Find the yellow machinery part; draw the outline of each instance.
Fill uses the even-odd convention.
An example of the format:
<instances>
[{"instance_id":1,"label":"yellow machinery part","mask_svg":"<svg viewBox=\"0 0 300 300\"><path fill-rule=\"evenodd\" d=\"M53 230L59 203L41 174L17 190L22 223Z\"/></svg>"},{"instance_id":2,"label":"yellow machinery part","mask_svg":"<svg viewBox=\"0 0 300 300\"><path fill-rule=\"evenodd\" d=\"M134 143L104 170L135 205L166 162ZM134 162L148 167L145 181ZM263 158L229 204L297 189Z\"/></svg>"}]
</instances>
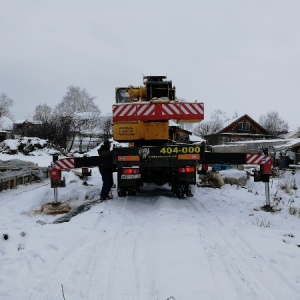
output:
<instances>
[{"instance_id":1,"label":"yellow machinery part","mask_svg":"<svg viewBox=\"0 0 300 300\"><path fill-rule=\"evenodd\" d=\"M113 135L115 141L126 141L147 140L167 140L169 137L169 127L167 121L155 122L151 122L137 121L135 122L115 122L113 128Z\"/></svg>"},{"instance_id":2,"label":"yellow machinery part","mask_svg":"<svg viewBox=\"0 0 300 300\"><path fill-rule=\"evenodd\" d=\"M141 101L146 99L146 87L140 86L141 87L136 87L130 86L128 90L128 92L130 99L131 102L136 101Z\"/></svg>"},{"instance_id":3,"label":"yellow machinery part","mask_svg":"<svg viewBox=\"0 0 300 300\"><path fill-rule=\"evenodd\" d=\"M169 125L168 121L164 121L160 122L145 122L144 124L145 140L167 140L169 137Z\"/></svg>"},{"instance_id":4,"label":"yellow machinery part","mask_svg":"<svg viewBox=\"0 0 300 300\"><path fill-rule=\"evenodd\" d=\"M127 123L121 122L115 122L113 126L113 137L115 141L122 141L139 140L140 138L140 128L138 122L140 121L135 121L137 122L125 122Z\"/></svg>"}]
</instances>

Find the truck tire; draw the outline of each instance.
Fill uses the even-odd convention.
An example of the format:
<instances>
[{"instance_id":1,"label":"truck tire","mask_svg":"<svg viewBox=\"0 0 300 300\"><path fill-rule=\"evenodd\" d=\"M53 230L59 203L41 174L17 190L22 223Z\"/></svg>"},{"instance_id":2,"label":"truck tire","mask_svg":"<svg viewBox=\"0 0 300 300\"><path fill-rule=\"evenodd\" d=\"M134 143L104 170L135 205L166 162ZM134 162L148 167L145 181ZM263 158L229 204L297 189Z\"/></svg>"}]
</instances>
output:
<instances>
[{"instance_id":1,"label":"truck tire","mask_svg":"<svg viewBox=\"0 0 300 300\"><path fill-rule=\"evenodd\" d=\"M136 196L136 192L137 194L136 190L129 190L128 193L128 195L132 196Z\"/></svg>"},{"instance_id":2,"label":"truck tire","mask_svg":"<svg viewBox=\"0 0 300 300\"><path fill-rule=\"evenodd\" d=\"M118 196L121 197L126 197L127 193L126 189L119 189L118 192Z\"/></svg>"},{"instance_id":3,"label":"truck tire","mask_svg":"<svg viewBox=\"0 0 300 300\"><path fill-rule=\"evenodd\" d=\"M185 193L187 197L193 197L193 192L192 194L191 186L187 185L186 185L185 189Z\"/></svg>"},{"instance_id":4,"label":"truck tire","mask_svg":"<svg viewBox=\"0 0 300 300\"><path fill-rule=\"evenodd\" d=\"M185 185L181 184L180 184L176 186L176 188L175 192L178 199L182 199L184 198L185 190Z\"/></svg>"}]
</instances>

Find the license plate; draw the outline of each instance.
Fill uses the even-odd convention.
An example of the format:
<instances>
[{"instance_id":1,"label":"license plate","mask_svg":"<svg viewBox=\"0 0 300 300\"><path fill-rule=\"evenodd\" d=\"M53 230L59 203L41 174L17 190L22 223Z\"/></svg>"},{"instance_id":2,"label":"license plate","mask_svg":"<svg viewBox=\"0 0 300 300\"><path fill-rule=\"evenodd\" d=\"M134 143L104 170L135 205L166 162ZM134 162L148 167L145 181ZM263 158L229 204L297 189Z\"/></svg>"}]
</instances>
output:
<instances>
[{"instance_id":1,"label":"license plate","mask_svg":"<svg viewBox=\"0 0 300 300\"><path fill-rule=\"evenodd\" d=\"M135 174L131 175L121 175L121 179L137 179L141 178L141 174Z\"/></svg>"}]
</instances>

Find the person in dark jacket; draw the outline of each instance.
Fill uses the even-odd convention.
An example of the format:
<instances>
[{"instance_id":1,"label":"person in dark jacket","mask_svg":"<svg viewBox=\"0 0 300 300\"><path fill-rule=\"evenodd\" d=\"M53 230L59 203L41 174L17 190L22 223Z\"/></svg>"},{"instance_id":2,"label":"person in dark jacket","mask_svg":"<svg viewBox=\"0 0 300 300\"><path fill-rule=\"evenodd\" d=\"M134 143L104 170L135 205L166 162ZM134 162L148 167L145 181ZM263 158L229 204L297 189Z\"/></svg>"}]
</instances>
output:
<instances>
[{"instance_id":1,"label":"person in dark jacket","mask_svg":"<svg viewBox=\"0 0 300 300\"><path fill-rule=\"evenodd\" d=\"M99 153L100 159L99 170L102 177L102 181L103 183L101 191L100 198L101 200L112 199L109 195L111 189L113 185L113 159L112 152L110 149L110 142L109 140L105 140L103 144L98 150L98 155Z\"/></svg>"}]
</instances>

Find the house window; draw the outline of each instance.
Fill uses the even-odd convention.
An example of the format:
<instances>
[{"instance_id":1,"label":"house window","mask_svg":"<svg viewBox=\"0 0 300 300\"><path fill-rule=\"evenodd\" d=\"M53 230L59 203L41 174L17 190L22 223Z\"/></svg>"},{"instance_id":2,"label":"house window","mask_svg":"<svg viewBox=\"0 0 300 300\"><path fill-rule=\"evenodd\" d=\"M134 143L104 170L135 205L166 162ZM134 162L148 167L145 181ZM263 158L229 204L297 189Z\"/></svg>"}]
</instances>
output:
<instances>
[{"instance_id":1,"label":"house window","mask_svg":"<svg viewBox=\"0 0 300 300\"><path fill-rule=\"evenodd\" d=\"M238 127L239 130L242 131L250 131L250 123L248 122L239 122Z\"/></svg>"}]
</instances>

